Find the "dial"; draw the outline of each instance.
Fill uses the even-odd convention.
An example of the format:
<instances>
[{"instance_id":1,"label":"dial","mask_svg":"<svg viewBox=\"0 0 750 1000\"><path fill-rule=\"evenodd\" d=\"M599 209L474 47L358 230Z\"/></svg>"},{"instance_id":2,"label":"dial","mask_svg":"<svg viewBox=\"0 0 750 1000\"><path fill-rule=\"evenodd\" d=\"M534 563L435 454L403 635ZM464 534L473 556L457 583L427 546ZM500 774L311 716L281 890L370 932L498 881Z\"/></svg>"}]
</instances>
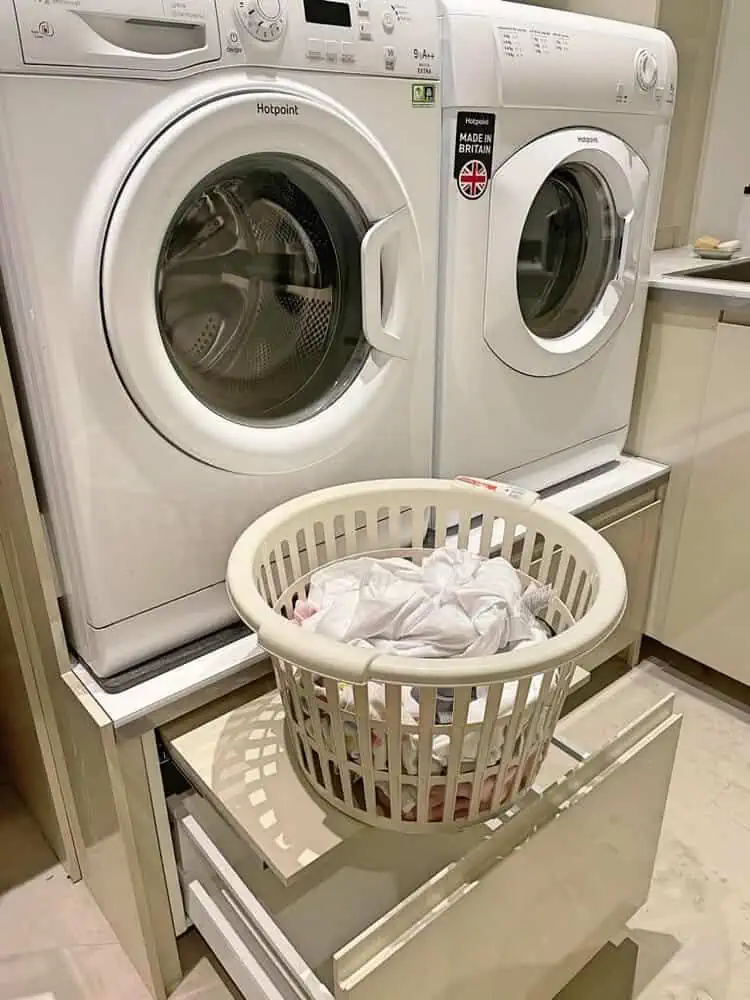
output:
<instances>
[{"instance_id":1,"label":"dial","mask_svg":"<svg viewBox=\"0 0 750 1000\"><path fill-rule=\"evenodd\" d=\"M635 72L636 82L638 86L642 91L649 92L654 90L658 82L659 68L658 62L654 54L645 49L641 49L636 56Z\"/></svg>"},{"instance_id":2,"label":"dial","mask_svg":"<svg viewBox=\"0 0 750 1000\"><path fill-rule=\"evenodd\" d=\"M282 4L283 0L237 0L235 7L236 16L241 26L254 38L262 42L271 42L280 38L286 25L286 12Z\"/></svg>"}]
</instances>

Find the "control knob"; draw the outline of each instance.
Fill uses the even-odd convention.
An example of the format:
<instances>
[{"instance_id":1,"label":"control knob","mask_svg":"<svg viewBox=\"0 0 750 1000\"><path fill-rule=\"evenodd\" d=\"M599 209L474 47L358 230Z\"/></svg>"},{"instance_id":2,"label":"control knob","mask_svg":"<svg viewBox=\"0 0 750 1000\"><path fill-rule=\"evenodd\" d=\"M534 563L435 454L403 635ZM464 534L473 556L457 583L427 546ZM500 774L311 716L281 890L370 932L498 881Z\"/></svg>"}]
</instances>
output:
<instances>
[{"instance_id":1,"label":"control knob","mask_svg":"<svg viewBox=\"0 0 750 1000\"><path fill-rule=\"evenodd\" d=\"M641 90L645 92L650 92L654 90L658 82L659 68L658 62L653 53L645 49L640 49L636 56L635 71L636 83Z\"/></svg>"},{"instance_id":2,"label":"control knob","mask_svg":"<svg viewBox=\"0 0 750 1000\"><path fill-rule=\"evenodd\" d=\"M242 28L248 32L255 39L262 42L272 42L280 38L286 25L286 10L282 4L284 0L237 0L235 7L236 17Z\"/></svg>"}]
</instances>

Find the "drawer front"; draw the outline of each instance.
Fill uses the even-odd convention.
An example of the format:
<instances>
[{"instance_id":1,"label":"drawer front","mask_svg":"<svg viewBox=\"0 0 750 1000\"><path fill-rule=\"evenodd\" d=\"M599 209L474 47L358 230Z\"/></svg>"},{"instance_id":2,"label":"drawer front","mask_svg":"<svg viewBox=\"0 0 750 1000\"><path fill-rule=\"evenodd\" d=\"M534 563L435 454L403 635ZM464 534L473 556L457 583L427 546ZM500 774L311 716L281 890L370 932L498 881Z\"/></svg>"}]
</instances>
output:
<instances>
[{"instance_id":1,"label":"drawer front","mask_svg":"<svg viewBox=\"0 0 750 1000\"><path fill-rule=\"evenodd\" d=\"M616 630L603 646L582 658L581 665L584 669L591 670L641 638L645 630L652 579L662 513L662 501L656 501L620 519L600 527L595 522L591 523L612 546L622 561L626 574L628 589L628 603L624 617Z\"/></svg>"},{"instance_id":2,"label":"drawer front","mask_svg":"<svg viewBox=\"0 0 750 1000\"><path fill-rule=\"evenodd\" d=\"M480 835L466 834L467 850L333 954L325 986L274 918L267 912L209 833L189 810L177 814L178 847L188 913L247 998L328 1000L332 995L349 1000L381 1000L385 996L439 1000L463 993L475 1000L497 1000L499 989L514 1000L551 1000L646 900L658 843L680 725L668 698L551 784L541 795L532 796L506 822L486 825ZM326 921L325 910L310 913L310 920Z\"/></svg>"},{"instance_id":3,"label":"drawer front","mask_svg":"<svg viewBox=\"0 0 750 1000\"><path fill-rule=\"evenodd\" d=\"M617 552L625 568L628 585L628 608L620 627L630 631L635 636L641 636L645 627L652 573L662 508L661 500L602 529L601 533Z\"/></svg>"},{"instance_id":4,"label":"drawer front","mask_svg":"<svg viewBox=\"0 0 750 1000\"><path fill-rule=\"evenodd\" d=\"M294 1000L297 996L290 983L285 983L271 970L271 975L257 958L241 930L236 929L222 907L200 881L194 879L185 886L185 908L193 923L202 935L204 939L247 1000Z\"/></svg>"},{"instance_id":5,"label":"drawer front","mask_svg":"<svg viewBox=\"0 0 750 1000\"><path fill-rule=\"evenodd\" d=\"M497 1000L498 989L515 1000L550 1000L645 902L649 891L681 721L671 715L666 704L657 711L667 718L648 732L658 714L639 722L611 746L592 757L453 868L418 893L333 959L338 995L353 1000L373 1000L398 993L410 982L422 1000L440 1000L464 992L475 1000Z\"/></svg>"}]
</instances>

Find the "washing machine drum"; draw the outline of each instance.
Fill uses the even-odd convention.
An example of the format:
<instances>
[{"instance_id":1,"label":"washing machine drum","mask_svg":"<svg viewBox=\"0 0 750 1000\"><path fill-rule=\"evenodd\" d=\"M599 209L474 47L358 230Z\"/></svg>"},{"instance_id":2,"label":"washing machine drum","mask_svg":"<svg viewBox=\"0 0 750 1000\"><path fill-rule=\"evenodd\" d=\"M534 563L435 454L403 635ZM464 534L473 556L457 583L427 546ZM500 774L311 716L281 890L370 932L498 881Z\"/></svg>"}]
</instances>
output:
<instances>
[{"instance_id":1,"label":"washing machine drum","mask_svg":"<svg viewBox=\"0 0 750 1000\"><path fill-rule=\"evenodd\" d=\"M554 340L567 336L587 320L615 275L618 263L618 247L622 239L622 223L609 190L599 174L580 164L566 164L552 172L535 197L520 239L517 281L519 307L525 324L532 334L544 340Z\"/></svg>"},{"instance_id":2,"label":"washing machine drum","mask_svg":"<svg viewBox=\"0 0 750 1000\"><path fill-rule=\"evenodd\" d=\"M363 364L368 350L362 331L360 292L360 243L368 225L361 211L333 179L296 158L254 156L206 180L183 203L165 241L158 268L157 307L162 339L182 380L204 404L229 419L255 424L287 424L299 421L329 405L350 386Z\"/></svg>"}]
</instances>

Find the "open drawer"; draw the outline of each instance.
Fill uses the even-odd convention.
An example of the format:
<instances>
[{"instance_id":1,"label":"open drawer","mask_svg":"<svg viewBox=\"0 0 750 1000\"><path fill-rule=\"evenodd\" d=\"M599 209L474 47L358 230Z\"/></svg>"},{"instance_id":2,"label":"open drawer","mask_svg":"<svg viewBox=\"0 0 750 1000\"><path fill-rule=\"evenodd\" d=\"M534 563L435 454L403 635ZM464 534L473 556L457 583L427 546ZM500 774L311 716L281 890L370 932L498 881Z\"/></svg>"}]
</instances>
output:
<instances>
[{"instance_id":1,"label":"open drawer","mask_svg":"<svg viewBox=\"0 0 750 1000\"><path fill-rule=\"evenodd\" d=\"M283 714L277 692L242 691L197 717L182 719L161 731L166 748L192 788L168 800L186 912L247 1000L381 1000L385 997L447 1000L462 993L474 1000L551 1000L647 900L680 727L671 697L654 706L641 691L633 698L622 684L615 698L608 689L564 719L535 789L500 819L458 833L421 836L389 833L365 827L333 810L309 793L283 752ZM597 741L591 723L599 701L607 708L607 738Z\"/></svg>"}]
</instances>

